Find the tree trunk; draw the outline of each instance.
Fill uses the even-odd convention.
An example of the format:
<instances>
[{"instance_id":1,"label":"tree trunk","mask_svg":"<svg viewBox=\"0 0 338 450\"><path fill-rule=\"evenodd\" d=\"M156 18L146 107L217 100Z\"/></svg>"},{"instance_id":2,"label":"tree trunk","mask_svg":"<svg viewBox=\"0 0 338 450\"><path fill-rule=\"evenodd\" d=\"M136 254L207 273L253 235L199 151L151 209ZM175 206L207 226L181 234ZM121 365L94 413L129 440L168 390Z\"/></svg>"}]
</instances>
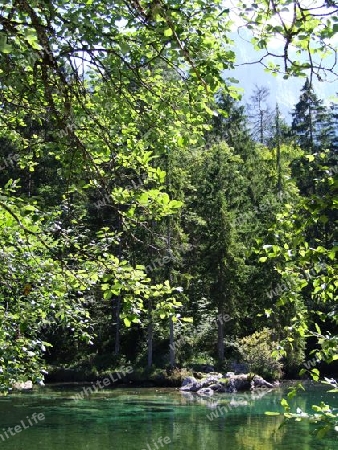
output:
<instances>
[{"instance_id":1,"label":"tree trunk","mask_svg":"<svg viewBox=\"0 0 338 450\"><path fill-rule=\"evenodd\" d=\"M280 198L281 195L282 189L281 166L281 158L280 137L280 116L278 104L276 106L276 152L277 150L276 159L277 181L277 194Z\"/></svg>"},{"instance_id":2,"label":"tree trunk","mask_svg":"<svg viewBox=\"0 0 338 450\"><path fill-rule=\"evenodd\" d=\"M120 352L120 321L121 301L121 295L116 296L116 304L113 303L113 310L116 314L113 314L115 321L115 342L114 353L117 357L118 356ZM122 238L120 238L119 243L118 252L118 256L119 262L121 261L122 257ZM118 229L121 233L122 229L122 222L121 215L119 215Z\"/></svg>"},{"instance_id":3,"label":"tree trunk","mask_svg":"<svg viewBox=\"0 0 338 450\"><path fill-rule=\"evenodd\" d=\"M170 359L170 367L175 367L176 363L175 347L174 332L174 323L172 319L172 315L170 315L169 320L169 337ZM169 151L167 155L166 168L166 183L167 193L170 194L171 181L171 177L170 156ZM167 221L167 252L169 256L171 253L171 218L172 217L168 216ZM172 260L167 265L168 280L172 286Z\"/></svg>"},{"instance_id":4,"label":"tree trunk","mask_svg":"<svg viewBox=\"0 0 338 450\"><path fill-rule=\"evenodd\" d=\"M153 362L153 315L152 317L153 309L153 303L151 298L149 298L148 303L148 316L147 339L147 348L148 356L147 365L149 369L152 366ZM152 220L151 225L152 230L151 237L150 258L150 262L154 256L153 251L153 234L155 227L155 222L156 221Z\"/></svg>"},{"instance_id":5,"label":"tree trunk","mask_svg":"<svg viewBox=\"0 0 338 450\"><path fill-rule=\"evenodd\" d=\"M218 330L218 337L217 346L218 360L221 364L224 360L224 326L222 318L223 318L223 313L224 313L223 309L220 305L218 308L218 318L217 322Z\"/></svg>"},{"instance_id":6,"label":"tree trunk","mask_svg":"<svg viewBox=\"0 0 338 450\"><path fill-rule=\"evenodd\" d=\"M264 135L263 118L264 113L261 109L260 111L260 143L263 144L264 142Z\"/></svg>"},{"instance_id":7,"label":"tree trunk","mask_svg":"<svg viewBox=\"0 0 338 450\"><path fill-rule=\"evenodd\" d=\"M175 367L176 363L175 347L174 332L174 323L172 319L172 316L170 316L169 320L170 338L170 365L172 368Z\"/></svg>"},{"instance_id":8,"label":"tree trunk","mask_svg":"<svg viewBox=\"0 0 338 450\"><path fill-rule=\"evenodd\" d=\"M153 330L152 311L152 303L151 299L149 299L148 308L148 327L147 331L148 337L148 362L147 364L149 369L152 365L153 361Z\"/></svg>"},{"instance_id":9,"label":"tree trunk","mask_svg":"<svg viewBox=\"0 0 338 450\"><path fill-rule=\"evenodd\" d=\"M313 152L314 146L313 129L313 125L312 112L311 105L309 105L309 123L310 141L310 148L312 154Z\"/></svg>"},{"instance_id":10,"label":"tree trunk","mask_svg":"<svg viewBox=\"0 0 338 450\"><path fill-rule=\"evenodd\" d=\"M311 104L309 106L309 122L310 140L310 149L312 155L314 152L314 145L313 126L313 120ZM311 180L312 192L313 196L316 192L316 186L315 177L312 177Z\"/></svg>"},{"instance_id":11,"label":"tree trunk","mask_svg":"<svg viewBox=\"0 0 338 450\"><path fill-rule=\"evenodd\" d=\"M119 295L116 299L115 312L115 344L114 353L117 357L118 356L120 352L120 314L121 300Z\"/></svg>"}]
</instances>

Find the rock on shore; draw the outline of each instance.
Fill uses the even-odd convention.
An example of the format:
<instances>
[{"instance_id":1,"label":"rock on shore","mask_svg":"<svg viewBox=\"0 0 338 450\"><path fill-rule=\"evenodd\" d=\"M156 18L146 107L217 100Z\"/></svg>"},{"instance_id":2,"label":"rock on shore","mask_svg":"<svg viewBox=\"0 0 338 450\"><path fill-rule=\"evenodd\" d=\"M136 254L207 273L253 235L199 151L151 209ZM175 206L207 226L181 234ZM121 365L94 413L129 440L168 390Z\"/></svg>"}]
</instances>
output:
<instances>
[{"instance_id":1,"label":"rock on shore","mask_svg":"<svg viewBox=\"0 0 338 450\"><path fill-rule=\"evenodd\" d=\"M279 385L278 381L272 384L268 382L258 375L246 374L242 374L236 375L232 372L225 373L225 376L216 372L206 374L200 379L196 378L193 376L186 377L183 381L180 390L184 392L194 392L200 395L212 396L215 392L219 393L230 392L230 393L253 390L260 388L273 388Z\"/></svg>"}]
</instances>

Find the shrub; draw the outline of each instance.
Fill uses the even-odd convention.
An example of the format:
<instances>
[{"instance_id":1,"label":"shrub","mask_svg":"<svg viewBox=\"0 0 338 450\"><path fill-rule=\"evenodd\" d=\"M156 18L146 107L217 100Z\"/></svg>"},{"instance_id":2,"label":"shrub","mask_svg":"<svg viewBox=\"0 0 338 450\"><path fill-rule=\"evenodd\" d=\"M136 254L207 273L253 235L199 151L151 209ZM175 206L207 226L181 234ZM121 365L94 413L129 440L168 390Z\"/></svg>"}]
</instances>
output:
<instances>
[{"instance_id":1,"label":"shrub","mask_svg":"<svg viewBox=\"0 0 338 450\"><path fill-rule=\"evenodd\" d=\"M248 366L250 372L258 374L269 379L279 379L282 374L282 363L272 355L279 345L278 342L274 341L274 335L273 331L267 328L263 328L261 331L257 331L251 335L245 337L237 340L236 345L242 359Z\"/></svg>"}]
</instances>

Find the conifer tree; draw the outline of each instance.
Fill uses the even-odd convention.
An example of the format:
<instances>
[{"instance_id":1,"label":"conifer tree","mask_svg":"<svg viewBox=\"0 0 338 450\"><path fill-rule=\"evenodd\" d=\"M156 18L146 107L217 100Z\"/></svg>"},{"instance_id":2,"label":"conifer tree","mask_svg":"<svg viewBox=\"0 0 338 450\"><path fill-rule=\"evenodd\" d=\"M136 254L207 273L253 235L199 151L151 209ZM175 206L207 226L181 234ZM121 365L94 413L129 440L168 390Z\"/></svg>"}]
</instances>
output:
<instances>
[{"instance_id":1,"label":"conifer tree","mask_svg":"<svg viewBox=\"0 0 338 450\"><path fill-rule=\"evenodd\" d=\"M318 98L308 78L301 90L301 94L298 102L295 106L294 112L292 114L293 119L292 124L292 131L300 147L309 154L315 152L323 146L327 140L327 128L326 130L328 115L326 109L323 104L323 101Z\"/></svg>"}]
</instances>

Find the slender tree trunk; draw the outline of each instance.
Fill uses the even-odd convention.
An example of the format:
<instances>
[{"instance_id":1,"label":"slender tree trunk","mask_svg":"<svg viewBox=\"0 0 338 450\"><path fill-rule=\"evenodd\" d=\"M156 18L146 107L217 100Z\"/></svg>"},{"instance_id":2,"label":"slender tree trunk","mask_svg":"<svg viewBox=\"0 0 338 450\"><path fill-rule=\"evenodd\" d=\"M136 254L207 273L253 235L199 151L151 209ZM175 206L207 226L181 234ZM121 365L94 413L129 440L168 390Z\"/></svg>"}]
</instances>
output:
<instances>
[{"instance_id":1,"label":"slender tree trunk","mask_svg":"<svg viewBox=\"0 0 338 450\"><path fill-rule=\"evenodd\" d=\"M174 323L172 319L172 316L170 316L169 321L170 342L170 365L172 368L175 367L176 363L175 344L174 333Z\"/></svg>"},{"instance_id":2,"label":"slender tree trunk","mask_svg":"<svg viewBox=\"0 0 338 450\"><path fill-rule=\"evenodd\" d=\"M115 306L113 303L113 310L115 314L113 314L115 322L115 340L114 353L117 357L118 356L120 352L120 323L121 301L121 297L120 295L115 298ZM122 237L120 236L119 242L118 253L118 257L119 261L121 261L122 255ZM120 233L122 230L122 222L120 214L119 216L118 229Z\"/></svg>"},{"instance_id":3,"label":"slender tree trunk","mask_svg":"<svg viewBox=\"0 0 338 450\"><path fill-rule=\"evenodd\" d=\"M309 105L309 123L310 141L310 145L311 153L313 153L314 146L313 133L313 123L312 112L311 105Z\"/></svg>"},{"instance_id":4,"label":"slender tree trunk","mask_svg":"<svg viewBox=\"0 0 338 450\"><path fill-rule=\"evenodd\" d=\"M120 317L121 299L119 295L116 299L115 312L115 342L114 353L117 357L118 356L120 352Z\"/></svg>"},{"instance_id":5,"label":"slender tree trunk","mask_svg":"<svg viewBox=\"0 0 338 450\"><path fill-rule=\"evenodd\" d=\"M175 347L174 328L174 323L171 315L169 318L169 337L170 359L170 367L175 367L176 363ZM171 181L170 177L171 173L170 160L170 156L168 152L167 156L166 179L166 183L167 193L170 193L170 189ZM171 219L168 215L167 222L167 250L169 256L171 253ZM167 265L168 275L168 279L171 286L172 282L172 260Z\"/></svg>"},{"instance_id":6,"label":"slender tree trunk","mask_svg":"<svg viewBox=\"0 0 338 450\"><path fill-rule=\"evenodd\" d=\"M263 144L264 142L264 135L263 118L264 114L263 110L260 110L260 143Z\"/></svg>"},{"instance_id":7,"label":"slender tree trunk","mask_svg":"<svg viewBox=\"0 0 338 450\"><path fill-rule=\"evenodd\" d=\"M149 369L152 366L153 362L153 331L152 310L152 301L153 300L149 299L148 306L148 326L147 330L148 340L148 362L147 364Z\"/></svg>"},{"instance_id":8,"label":"slender tree trunk","mask_svg":"<svg viewBox=\"0 0 338 450\"><path fill-rule=\"evenodd\" d=\"M281 167L281 158L280 137L280 114L278 104L276 106L276 149L277 153L276 158L277 180L277 193L280 197L282 190Z\"/></svg>"},{"instance_id":9,"label":"slender tree trunk","mask_svg":"<svg viewBox=\"0 0 338 450\"><path fill-rule=\"evenodd\" d=\"M217 327L218 336L217 339L217 346L218 362L221 364L224 360L224 323L223 319L224 315L224 307L226 299L225 292L225 283L226 279L223 266L223 262L221 262L219 266L218 279L218 294Z\"/></svg>"},{"instance_id":10,"label":"slender tree trunk","mask_svg":"<svg viewBox=\"0 0 338 450\"><path fill-rule=\"evenodd\" d=\"M218 308L218 317L217 321L218 333L217 347L218 359L219 363L222 363L224 360L224 328L223 319L222 321L224 311L223 310L223 306L219 305Z\"/></svg>"},{"instance_id":11,"label":"slender tree trunk","mask_svg":"<svg viewBox=\"0 0 338 450\"><path fill-rule=\"evenodd\" d=\"M314 145L313 126L313 118L311 104L309 106L309 122L310 140L310 146L311 154L315 153L314 152ZM315 177L312 177L312 182L311 180L312 188L312 194L314 195L316 191L316 188Z\"/></svg>"},{"instance_id":12,"label":"slender tree trunk","mask_svg":"<svg viewBox=\"0 0 338 450\"><path fill-rule=\"evenodd\" d=\"M153 305L152 300L153 299L149 298L148 303L148 317L147 338L147 346L148 356L147 365L149 369L152 366L153 362L153 309ZM151 239L150 256L150 261L154 255L153 252L153 234L152 232ZM155 227L155 223L154 219L151 223L152 230L153 232Z\"/></svg>"},{"instance_id":13,"label":"slender tree trunk","mask_svg":"<svg viewBox=\"0 0 338 450\"><path fill-rule=\"evenodd\" d=\"M172 314L169 318L169 337L170 359L170 366L175 368L176 364L175 346L174 327L174 323L172 319ZM168 218L168 233L167 237L168 241L168 247L167 245L168 254L170 254L171 246L171 237L170 218ZM168 263L168 279L170 283L171 286L172 282L172 270L171 263L172 262Z\"/></svg>"}]
</instances>

